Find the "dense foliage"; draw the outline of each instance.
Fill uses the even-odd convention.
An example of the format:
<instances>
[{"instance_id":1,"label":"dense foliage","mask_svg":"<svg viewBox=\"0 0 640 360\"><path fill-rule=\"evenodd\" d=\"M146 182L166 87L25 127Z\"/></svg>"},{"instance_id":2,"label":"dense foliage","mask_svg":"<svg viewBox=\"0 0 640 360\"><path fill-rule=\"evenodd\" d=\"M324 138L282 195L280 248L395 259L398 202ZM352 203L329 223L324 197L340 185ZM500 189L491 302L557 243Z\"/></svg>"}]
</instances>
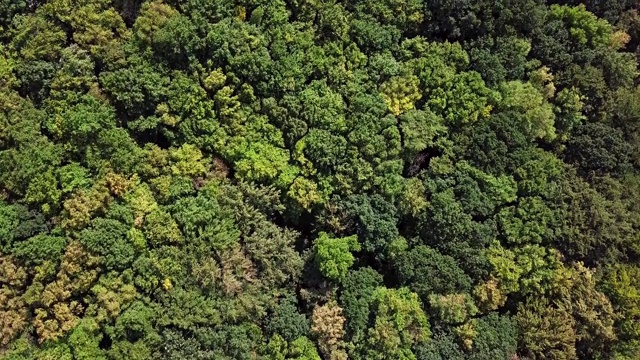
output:
<instances>
[{"instance_id":1,"label":"dense foliage","mask_svg":"<svg viewBox=\"0 0 640 360\"><path fill-rule=\"evenodd\" d=\"M640 51L640 16L635 1L449 0L0 0L0 358L15 360L269 359L328 360L361 359L437 360L640 359L640 91L637 68Z\"/></svg>"}]
</instances>

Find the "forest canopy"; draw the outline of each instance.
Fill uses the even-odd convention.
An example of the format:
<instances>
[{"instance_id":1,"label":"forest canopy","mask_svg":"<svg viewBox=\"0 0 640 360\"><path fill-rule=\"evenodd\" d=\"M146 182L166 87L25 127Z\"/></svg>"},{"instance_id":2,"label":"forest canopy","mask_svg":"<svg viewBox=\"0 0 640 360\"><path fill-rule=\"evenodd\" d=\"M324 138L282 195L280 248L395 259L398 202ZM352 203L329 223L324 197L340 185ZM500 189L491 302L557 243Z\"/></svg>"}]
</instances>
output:
<instances>
[{"instance_id":1,"label":"forest canopy","mask_svg":"<svg viewBox=\"0 0 640 360\"><path fill-rule=\"evenodd\" d=\"M161 360L165 359L430 360L640 360L640 42L640 8L637 1L439 0L0 0L0 358L11 360Z\"/></svg>"}]
</instances>

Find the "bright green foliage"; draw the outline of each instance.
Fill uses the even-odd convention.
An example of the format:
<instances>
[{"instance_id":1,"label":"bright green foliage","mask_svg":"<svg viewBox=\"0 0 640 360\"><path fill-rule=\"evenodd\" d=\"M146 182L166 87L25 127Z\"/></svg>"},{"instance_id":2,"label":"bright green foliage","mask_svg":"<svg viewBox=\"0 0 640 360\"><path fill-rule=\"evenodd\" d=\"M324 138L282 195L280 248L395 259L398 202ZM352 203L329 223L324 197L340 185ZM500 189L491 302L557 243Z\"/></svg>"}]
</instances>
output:
<instances>
[{"instance_id":1,"label":"bright green foliage","mask_svg":"<svg viewBox=\"0 0 640 360\"><path fill-rule=\"evenodd\" d=\"M488 102L498 96L495 92L486 87L480 75L475 72L459 72L468 66L469 61L468 56L459 44L443 43L428 43L422 37L403 41L402 48L404 57L408 58L409 67L418 78L420 82L420 89L424 94L428 108L444 118L448 123L456 125L475 121L481 117L488 115L491 107Z\"/></svg>"},{"instance_id":2,"label":"bright green foliage","mask_svg":"<svg viewBox=\"0 0 640 360\"><path fill-rule=\"evenodd\" d=\"M175 220L166 212L157 209L152 211L145 216L145 237L149 242L150 245L154 247L165 245L180 243L182 240L182 235Z\"/></svg>"},{"instance_id":3,"label":"bright green foliage","mask_svg":"<svg viewBox=\"0 0 640 360\"><path fill-rule=\"evenodd\" d=\"M398 210L401 214L406 215L415 216L426 211L429 204L424 195L426 190L424 185L418 178L411 178L404 182L403 192L399 195L398 204Z\"/></svg>"},{"instance_id":4,"label":"bright green foliage","mask_svg":"<svg viewBox=\"0 0 640 360\"><path fill-rule=\"evenodd\" d=\"M421 96L418 87L419 82L418 78L414 76L407 77L409 78L394 77L380 86L380 90L390 112L395 115L399 115L409 110L414 109L414 105L416 101L420 100Z\"/></svg>"},{"instance_id":5,"label":"bright green foliage","mask_svg":"<svg viewBox=\"0 0 640 360\"><path fill-rule=\"evenodd\" d=\"M576 333L581 335L576 344L577 355L581 358L588 358L611 347L616 338L613 326L617 317L610 301L604 294L596 289L596 278L593 271L585 267L580 262L567 271L560 270L555 289L552 290L556 298L554 301L558 307L572 315L575 320Z\"/></svg>"},{"instance_id":6,"label":"bright green foliage","mask_svg":"<svg viewBox=\"0 0 640 360\"><path fill-rule=\"evenodd\" d=\"M606 45L610 44L612 32L611 27L606 20L599 19L593 14L587 11L583 5L575 7L552 5L550 8L550 14L552 18L563 21L569 28L570 34L575 41L582 45L589 44L599 44Z\"/></svg>"},{"instance_id":7,"label":"bright green foliage","mask_svg":"<svg viewBox=\"0 0 640 360\"><path fill-rule=\"evenodd\" d=\"M417 294L413 293L406 288L401 288L397 290L380 287L372 295L372 310L375 317L373 327L369 329L367 344L367 357L373 359L385 359L389 358L404 359L416 359L411 347L427 340L431 334L427 318L422 309Z\"/></svg>"},{"instance_id":8,"label":"bright green foliage","mask_svg":"<svg viewBox=\"0 0 640 360\"><path fill-rule=\"evenodd\" d=\"M266 358L277 360L291 359L300 360L319 360L321 359L313 342L306 337L300 337L288 343L278 335L274 335L269 341L264 351Z\"/></svg>"},{"instance_id":9,"label":"bright green foliage","mask_svg":"<svg viewBox=\"0 0 640 360\"><path fill-rule=\"evenodd\" d=\"M165 4L160 1L155 1L153 2L145 2L140 10L140 14L136 19L136 21L133 27L134 37L143 44L146 45L152 43L155 33L166 24L169 19L178 15L178 12L169 5Z\"/></svg>"},{"instance_id":10,"label":"bright green foliage","mask_svg":"<svg viewBox=\"0 0 640 360\"><path fill-rule=\"evenodd\" d=\"M391 0L378 2L378 1L366 1L354 1L357 13L367 14L373 16L379 22L384 25L391 25L405 31L414 31L413 28L420 25L423 21L422 6L421 1L411 0Z\"/></svg>"},{"instance_id":11,"label":"bright green foliage","mask_svg":"<svg viewBox=\"0 0 640 360\"><path fill-rule=\"evenodd\" d=\"M523 341L530 356L539 357L548 357L572 359L579 358L590 358L604 349L609 348L616 338L613 327L616 316L609 300L604 294L596 289L596 283L592 272L579 263L570 269L557 269L555 283L550 289L550 301L545 298L530 299L526 305L519 307L517 315L515 319L520 331Z\"/></svg>"},{"instance_id":12,"label":"bright green foliage","mask_svg":"<svg viewBox=\"0 0 640 360\"><path fill-rule=\"evenodd\" d=\"M197 148L189 144L185 144L181 148L170 151L169 155L171 164L171 173L175 176L183 176L194 177L198 175L203 175L207 170L207 162L203 160L201 151Z\"/></svg>"},{"instance_id":13,"label":"bright green foliage","mask_svg":"<svg viewBox=\"0 0 640 360\"><path fill-rule=\"evenodd\" d=\"M518 187L518 194L521 196L539 196L543 198L553 197L557 192L557 183L563 174L562 169L563 166L560 160L546 152L538 150L534 150L521 153L515 160L518 164L514 171L514 178L516 179Z\"/></svg>"},{"instance_id":14,"label":"bright green foliage","mask_svg":"<svg viewBox=\"0 0 640 360\"><path fill-rule=\"evenodd\" d=\"M521 200L517 207L509 207L501 209L497 217L500 226L508 243L531 243L549 243L553 237L553 225L557 215L550 209L546 205L543 200L537 197L526 197Z\"/></svg>"},{"instance_id":15,"label":"bright green foliage","mask_svg":"<svg viewBox=\"0 0 640 360\"><path fill-rule=\"evenodd\" d=\"M197 197L185 197L176 202L172 209L173 215L181 230L185 238L190 241L200 242L210 244L213 248L222 250L229 247L238 240L239 233L235 228L232 218L218 215L225 213L215 197L214 189L211 188L199 193Z\"/></svg>"},{"instance_id":16,"label":"bright green foliage","mask_svg":"<svg viewBox=\"0 0 640 360\"><path fill-rule=\"evenodd\" d=\"M85 360L94 359L106 359L106 357L99 347L99 345L101 338L96 336L96 330L98 330L97 324L91 320L87 320L77 326L69 336L69 343L72 349L74 359L81 359Z\"/></svg>"},{"instance_id":17,"label":"bright green foliage","mask_svg":"<svg viewBox=\"0 0 640 360\"><path fill-rule=\"evenodd\" d=\"M115 123L115 115L112 108L90 96L86 96L79 100L76 106L69 108L65 108L48 124L48 130L59 139L68 143L68 151L77 154L86 151L91 151L88 144L89 140L94 139L103 131L114 127Z\"/></svg>"},{"instance_id":18,"label":"bright green foliage","mask_svg":"<svg viewBox=\"0 0 640 360\"><path fill-rule=\"evenodd\" d=\"M466 322L471 317L477 314L478 311L469 295L465 294L435 295L429 295L429 302L432 312L438 321L448 324L460 324Z\"/></svg>"},{"instance_id":19,"label":"bright green foliage","mask_svg":"<svg viewBox=\"0 0 640 360\"><path fill-rule=\"evenodd\" d=\"M348 270L353 264L355 259L351 252L360 250L360 246L356 235L343 238L332 238L328 233L320 233L318 238L315 241L315 256L320 272L326 277L331 280L340 281L344 279Z\"/></svg>"},{"instance_id":20,"label":"bright green foliage","mask_svg":"<svg viewBox=\"0 0 640 360\"><path fill-rule=\"evenodd\" d=\"M465 211L466 212L474 215L478 214L484 216L488 215L501 205L515 202L516 198L516 182L509 176L504 176L495 177L471 166L466 162L463 161L456 164L456 171L454 175L456 183L455 190Z\"/></svg>"},{"instance_id":21,"label":"bright green foliage","mask_svg":"<svg viewBox=\"0 0 640 360\"><path fill-rule=\"evenodd\" d=\"M621 265L611 269L607 273L604 282L604 291L611 300L613 307L619 315L616 326L617 334L621 341L615 348L621 359L631 358L640 353L640 328L635 320L639 316L638 311L640 311L640 296L637 278L639 272L638 268L630 265Z\"/></svg>"},{"instance_id":22,"label":"bright green foliage","mask_svg":"<svg viewBox=\"0 0 640 360\"><path fill-rule=\"evenodd\" d=\"M14 22L15 26L11 35L11 48L18 52L23 60L30 61L32 65L36 60L52 60L58 55L62 48L65 40L65 34L63 30L60 26L54 25L52 20L46 17L34 14L28 15L18 15Z\"/></svg>"},{"instance_id":23,"label":"bright green foliage","mask_svg":"<svg viewBox=\"0 0 640 360\"><path fill-rule=\"evenodd\" d=\"M497 278L505 291L509 292L536 293L549 286L554 279L554 270L560 266L559 255L555 250L549 251L543 247L536 245L529 245L511 250L507 249L496 243L494 243L488 250L487 257L493 268Z\"/></svg>"},{"instance_id":24,"label":"bright green foliage","mask_svg":"<svg viewBox=\"0 0 640 360\"><path fill-rule=\"evenodd\" d=\"M556 137L554 125L555 117L552 106L547 100L545 94L543 94L530 83L524 83L516 81L512 81L504 84L501 90L502 94L502 100L499 106L506 110L514 110L524 114L527 122L525 126L532 136L538 138L544 138L548 140L552 140Z\"/></svg>"},{"instance_id":25,"label":"bright green foliage","mask_svg":"<svg viewBox=\"0 0 640 360\"><path fill-rule=\"evenodd\" d=\"M299 337L290 343L289 348L289 358L299 360L319 360L321 359L317 352L316 348L312 341L305 337Z\"/></svg>"},{"instance_id":26,"label":"bright green foliage","mask_svg":"<svg viewBox=\"0 0 640 360\"><path fill-rule=\"evenodd\" d=\"M319 203L323 202L322 194L319 192L317 184L311 180L307 179L303 177L297 177L293 182L287 194L299 204L303 208L306 210L311 210L312 206Z\"/></svg>"},{"instance_id":27,"label":"bright green foliage","mask_svg":"<svg viewBox=\"0 0 640 360\"><path fill-rule=\"evenodd\" d=\"M427 110L425 111L409 111L399 117L399 125L403 139L403 149L408 160L412 160L419 152L435 145L434 141L436 136L440 135L446 132L446 127L442 124L443 120L432 112Z\"/></svg>"},{"instance_id":28,"label":"bright green foliage","mask_svg":"<svg viewBox=\"0 0 640 360\"><path fill-rule=\"evenodd\" d=\"M60 111L65 105L69 105L80 101L80 96L93 88L97 85L94 70L95 64L87 51L75 45L66 48L61 51L61 60L63 64L58 70L51 81L51 91L50 98L47 105Z\"/></svg>"}]
</instances>

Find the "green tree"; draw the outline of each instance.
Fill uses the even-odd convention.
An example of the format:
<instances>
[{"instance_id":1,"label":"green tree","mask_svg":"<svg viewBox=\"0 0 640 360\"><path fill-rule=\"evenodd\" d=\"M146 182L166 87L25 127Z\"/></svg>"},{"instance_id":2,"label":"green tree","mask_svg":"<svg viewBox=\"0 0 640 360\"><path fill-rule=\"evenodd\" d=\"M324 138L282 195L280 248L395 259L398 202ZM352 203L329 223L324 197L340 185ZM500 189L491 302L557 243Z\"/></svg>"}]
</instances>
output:
<instances>
[{"instance_id":1,"label":"green tree","mask_svg":"<svg viewBox=\"0 0 640 360\"><path fill-rule=\"evenodd\" d=\"M436 250L423 245L421 245L399 255L395 260L395 267L401 284L407 286L415 292L425 301L432 294L440 294L444 295L459 292L465 292L470 290L471 284L471 279L458 266L454 258L449 256L443 255Z\"/></svg>"},{"instance_id":2,"label":"green tree","mask_svg":"<svg viewBox=\"0 0 640 360\"><path fill-rule=\"evenodd\" d=\"M346 339L355 345L361 347L367 338L367 329L369 322L370 309L373 302L373 296L376 289L382 285L382 275L371 268L367 267L356 270L350 270L343 282L343 287L339 299L340 304L343 308L346 319ZM358 352L353 352L352 357L363 356Z\"/></svg>"},{"instance_id":3,"label":"green tree","mask_svg":"<svg viewBox=\"0 0 640 360\"><path fill-rule=\"evenodd\" d=\"M78 234L78 239L88 250L100 255L100 260L104 265L106 269L112 269L123 270L129 267L133 262L137 252L136 247L132 240L127 236L129 228L116 220L100 218L93 219L89 227Z\"/></svg>"},{"instance_id":4,"label":"green tree","mask_svg":"<svg viewBox=\"0 0 640 360\"><path fill-rule=\"evenodd\" d=\"M294 341L302 337L309 335L310 329L309 321L305 315L299 312L296 306L297 304L297 299L291 294L280 299L279 303L274 307L273 312L269 318L266 327L267 332L273 336L279 336L286 341Z\"/></svg>"},{"instance_id":5,"label":"green tree","mask_svg":"<svg viewBox=\"0 0 640 360\"><path fill-rule=\"evenodd\" d=\"M611 301L613 308L619 316L616 320L615 330L619 341L614 348L619 357L623 359L632 357L640 353L640 349L638 339L640 336L640 329L635 320L639 315L640 294L638 293L637 276L638 271L637 267L630 265L617 265L607 270L603 283L603 290Z\"/></svg>"},{"instance_id":6,"label":"green tree","mask_svg":"<svg viewBox=\"0 0 640 360\"><path fill-rule=\"evenodd\" d=\"M374 315L373 325L368 332L369 337L366 344L366 353L369 358L376 359L396 358L401 359L415 359L415 355L412 350L413 346L427 341L431 335L428 321L417 295L406 288L397 289L388 289L384 287L378 287L372 295L372 311Z\"/></svg>"},{"instance_id":7,"label":"green tree","mask_svg":"<svg viewBox=\"0 0 640 360\"><path fill-rule=\"evenodd\" d=\"M531 300L524 304L519 305L517 314L514 319L519 329L519 352L526 356L538 359L550 358L555 359L577 359L575 346L575 342L577 338L574 328L574 319L565 311L550 306L542 300Z\"/></svg>"},{"instance_id":8,"label":"green tree","mask_svg":"<svg viewBox=\"0 0 640 360\"><path fill-rule=\"evenodd\" d=\"M360 246L355 235L343 238L332 238L328 233L320 233L314 244L315 252L315 258L321 273L330 280L339 281L344 280L348 270L353 265L355 258L351 252L360 250Z\"/></svg>"},{"instance_id":9,"label":"green tree","mask_svg":"<svg viewBox=\"0 0 640 360\"><path fill-rule=\"evenodd\" d=\"M512 319L508 317L499 315L492 313L487 316L480 318L475 324L475 330L477 334L473 340L472 349L468 358L475 360L506 359L512 357L516 354L517 342L517 329Z\"/></svg>"},{"instance_id":10,"label":"green tree","mask_svg":"<svg viewBox=\"0 0 640 360\"><path fill-rule=\"evenodd\" d=\"M525 127L531 134L534 138L544 138L548 140L553 140L556 135L554 126L555 116L552 105L547 100L545 94L543 94L530 83L524 83L516 81L512 81L506 83L501 86L502 100L499 104L498 109L511 110L517 111L523 113L527 122Z\"/></svg>"},{"instance_id":11,"label":"green tree","mask_svg":"<svg viewBox=\"0 0 640 360\"><path fill-rule=\"evenodd\" d=\"M347 198L338 205L348 213L355 225L358 240L361 244L363 250L381 256L383 255L385 247L399 236L396 221L395 214L396 210L394 206L378 195L370 197L362 195L354 195Z\"/></svg>"},{"instance_id":12,"label":"green tree","mask_svg":"<svg viewBox=\"0 0 640 360\"><path fill-rule=\"evenodd\" d=\"M461 324L465 322L470 318L476 315L478 310L474 304L472 298L467 294L459 294L439 295L433 294L429 296L429 302L432 313L437 320L446 324Z\"/></svg>"}]
</instances>

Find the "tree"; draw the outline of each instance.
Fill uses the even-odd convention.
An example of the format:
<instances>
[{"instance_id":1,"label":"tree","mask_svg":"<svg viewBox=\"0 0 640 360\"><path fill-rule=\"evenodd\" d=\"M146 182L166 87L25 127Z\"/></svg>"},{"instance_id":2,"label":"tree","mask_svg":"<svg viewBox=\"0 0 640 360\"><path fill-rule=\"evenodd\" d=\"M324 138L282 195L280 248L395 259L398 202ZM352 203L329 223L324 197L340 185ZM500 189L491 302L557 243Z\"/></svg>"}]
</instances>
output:
<instances>
[{"instance_id":1,"label":"tree","mask_svg":"<svg viewBox=\"0 0 640 360\"><path fill-rule=\"evenodd\" d=\"M395 214L396 210L394 206L378 195L370 197L362 195L353 195L338 203L338 206L342 208L349 216L353 222L363 251L378 254L377 256L381 256L384 252L385 247L399 236L396 224Z\"/></svg>"},{"instance_id":2,"label":"tree","mask_svg":"<svg viewBox=\"0 0 640 360\"><path fill-rule=\"evenodd\" d=\"M97 333L98 327L96 323L92 322L92 320L85 320L78 324L70 334L68 342L69 342L74 358L81 359L107 359L102 349L99 347L102 336Z\"/></svg>"},{"instance_id":3,"label":"tree","mask_svg":"<svg viewBox=\"0 0 640 360\"><path fill-rule=\"evenodd\" d=\"M513 320L508 317L499 315L492 313L487 316L481 318L474 324L477 334L473 341L472 350L468 358L475 360L506 359L515 356L517 344L517 330Z\"/></svg>"},{"instance_id":4,"label":"tree","mask_svg":"<svg viewBox=\"0 0 640 360\"><path fill-rule=\"evenodd\" d=\"M21 241L27 239L49 229L42 214L36 211L31 211L25 206L17 204L9 204L0 200L0 249L4 253L8 253L10 249Z\"/></svg>"},{"instance_id":5,"label":"tree","mask_svg":"<svg viewBox=\"0 0 640 360\"><path fill-rule=\"evenodd\" d=\"M332 238L329 234L322 232L315 241L315 258L321 273L330 280L339 281L343 281L349 268L353 265L354 257L350 251L358 251L360 246L355 235L343 238Z\"/></svg>"},{"instance_id":6,"label":"tree","mask_svg":"<svg viewBox=\"0 0 640 360\"><path fill-rule=\"evenodd\" d=\"M522 198L518 205L513 207L504 207L497 215L499 226L508 243L526 243L530 244L539 243L550 243L554 237L553 226L559 216L558 213L549 208L542 199L535 197Z\"/></svg>"},{"instance_id":7,"label":"tree","mask_svg":"<svg viewBox=\"0 0 640 360\"><path fill-rule=\"evenodd\" d=\"M439 135L443 135L447 129L443 124L443 120L432 112L428 110L420 111L409 111L401 115L398 119L403 141L402 145L403 147L405 161L413 161L418 154L423 151L436 146L435 138Z\"/></svg>"},{"instance_id":8,"label":"tree","mask_svg":"<svg viewBox=\"0 0 640 360\"><path fill-rule=\"evenodd\" d=\"M563 201L571 211L567 212L567 227L556 241L558 248L571 258L582 261L588 266L595 264L605 264L615 262L624 257L627 252L634 253L636 249L632 246L631 233L633 227L630 213L626 209L626 205L620 201L619 197L607 198L583 180L577 177L575 172L570 172L560 184L563 190L562 195ZM590 226L580 225L586 223L584 219L589 219ZM611 190L615 186L609 186Z\"/></svg>"},{"instance_id":9,"label":"tree","mask_svg":"<svg viewBox=\"0 0 640 360\"><path fill-rule=\"evenodd\" d=\"M403 0L399 1L392 0L392 1L377 2L373 1L358 1L353 4L355 13L361 15L367 14L373 16L383 25L391 25L397 28L403 32L413 32L415 27L417 27L423 22L422 5L419 1L410 0L408 1Z\"/></svg>"},{"instance_id":10,"label":"tree","mask_svg":"<svg viewBox=\"0 0 640 360\"><path fill-rule=\"evenodd\" d=\"M558 19L564 22L568 28L573 40L583 45L608 44L611 34L611 27L605 20L599 19L593 14L587 11L584 5L574 7L555 5L550 6L550 14L553 19Z\"/></svg>"},{"instance_id":11,"label":"tree","mask_svg":"<svg viewBox=\"0 0 640 360\"><path fill-rule=\"evenodd\" d=\"M433 294L429 296L429 302L432 313L437 320L446 324L463 324L472 317L476 315L478 310L474 304L472 298L467 294L459 294L439 295Z\"/></svg>"},{"instance_id":12,"label":"tree","mask_svg":"<svg viewBox=\"0 0 640 360\"><path fill-rule=\"evenodd\" d=\"M272 336L280 336L283 340L291 342L309 335L310 329L309 322L305 314L300 313L296 307L297 299L292 295L287 295L280 300L278 304L274 307L272 315L269 317L266 329Z\"/></svg>"},{"instance_id":13,"label":"tree","mask_svg":"<svg viewBox=\"0 0 640 360\"><path fill-rule=\"evenodd\" d=\"M422 97L418 89L419 79L415 76L410 76L405 78L401 77L393 77L387 82L383 83L380 87L380 91L388 107L390 112L397 116L407 111L415 109L414 103Z\"/></svg>"},{"instance_id":14,"label":"tree","mask_svg":"<svg viewBox=\"0 0 640 360\"><path fill-rule=\"evenodd\" d=\"M525 304L521 304L518 309L518 313L514 319L520 331L519 340L519 351L522 355L535 358L577 359L575 346L575 342L577 338L574 328L574 319L566 312L560 309L548 306L544 301L536 300L531 300Z\"/></svg>"},{"instance_id":15,"label":"tree","mask_svg":"<svg viewBox=\"0 0 640 360\"><path fill-rule=\"evenodd\" d=\"M389 358L406 359L416 358L411 347L427 341L431 334L427 318L422 309L417 294L413 293L406 288L397 289L388 289L384 287L378 287L373 294L372 309L374 317L373 327L369 328L368 333L369 337L366 343L366 352L368 357L374 359L385 359Z\"/></svg>"},{"instance_id":16,"label":"tree","mask_svg":"<svg viewBox=\"0 0 640 360\"><path fill-rule=\"evenodd\" d=\"M631 147L633 164L638 164L638 140L637 136L638 132L638 112L636 99L640 93L637 87L633 89L620 89L613 95L606 106L606 114L616 128L622 130L622 134Z\"/></svg>"},{"instance_id":17,"label":"tree","mask_svg":"<svg viewBox=\"0 0 640 360\"><path fill-rule=\"evenodd\" d=\"M370 54L387 49L394 48L401 36L401 34L399 30L393 26L380 24L377 20L370 15L364 15L357 19L353 19L350 23L350 36L358 47L363 50L366 54Z\"/></svg>"},{"instance_id":18,"label":"tree","mask_svg":"<svg viewBox=\"0 0 640 360\"><path fill-rule=\"evenodd\" d=\"M18 266L11 257L0 257L0 282L4 285L0 291L0 325L2 325L2 339L0 343L3 347L7 346L10 342L20 334L27 325L29 313L24 299L21 295L26 280L27 274L24 268Z\"/></svg>"},{"instance_id":19,"label":"tree","mask_svg":"<svg viewBox=\"0 0 640 360\"><path fill-rule=\"evenodd\" d=\"M501 287L507 292L517 292L523 294L530 294L537 293L546 289L555 281L555 276L554 271L561 266L560 255L555 249L542 247L538 245L526 245L522 247L511 249L505 248L497 242L495 242L487 251L487 257L492 266Z\"/></svg>"},{"instance_id":20,"label":"tree","mask_svg":"<svg viewBox=\"0 0 640 360\"><path fill-rule=\"evenodd\" d=\"M35 306L33 324L40 343L49 340L55 340L65 335L78 324L84 311L84 307L77 299L87 293L90 288L98 277L99 271L99 258L91 254L77 241L67 243L59 269L55 275L54 281L44 284L37 282L31 285L34 293L41 293L36 298L28 300Z\"/></svg>"},{"instance_id":21,"label":"tree","mask_svg":"<svg viewBox=\"0 0 640 360\"><path fill-rule=\"evenodd\" d=\"M617 175L626 172L630 166L631 148L628 143L624 141L622 132L616 129L601 123L594 123L592 124L587 124L579 128L569 142L566 157L569 162L573 163L583 171L588 172L592 171Z\"/></svg>"},{"instance_id":22,"label":"tree","mask_svg":"<svg viewBox=\"0 0 640 360\"><path fill-rule=\"evenodd\" d=\"M531 134L535 138L544 138L548 140L553 140L556 135L554 125L555 117L552 106L547 100L545 94L543 94L530 83L524 83L516 81L506 82L501 88L503 98L500 104L500 109L517 111L523 113L527 122L525 127Z\"/></svg>"},{"instance_id":23,"label":"tree","mask_svg":"<svg viewBox=\"0 0 640 360\"><path fill-rule=\"evenodd\" d=\"M435 360L442 359L461 360L465 358L465 354L458 344L457 340L453 334L445 333L434 333L432 340L417 347L416 352L416 358L422 360Z\"/></svg>"},{"instance_id":24,"label":"tree","mask_svg":"<svg viewBox=\"0 0 640 360\"><path fill-rule=\"evenodd\" d=\"M482 117L487 116L491 108L490 102L498 96L495 92L487 87L478 73L465 71L469 63L468 55L458 43L428 43L422 38L417 38L405 40L402 45L403 55L406 59L410 70L417 76L420 82L419 88L424 95L426 106L435 113L443 117L447 123L455 126L470 122L474 122Z\"/></svg>"},{"instance_id":25,"label":"tree","mask_svg":"<svg viewBox=\"0 0 640 360\"><path fill-rule=\"evenodd\" d=\"M345 319L342 315L342 309L334 301L314 308L311 321L312 325L311 329L317 338L320 352L329 359L335 360L346 359L347 355L344 349L344 344L342 339L344 335L344 323Z\"/></svg>"},{"instance_id":26,"label":"tree","mask_svg":"<svg viewBox=\"0 0 640 360\"><path fill-rule=\"evenodd\" d=\"M165 245L178 244L182 241L182 235L177 224L170 214L165 211L158 209L156 209L147 214L144 218L145 224L145 238L149 241L151 246L158 247Z\"/></svg>"},{"instance_id":27,"label":"tree","mask_svg":"<svg viewBox=\"0 0 640 360\"><path fill-rule=\"evenodd\" d=\"M99 80L105 93L110 96L117 108L126 113L130 118L135 119L142 115L150 115L154 113L158 105L163 102L164 96L166 92L166 87L169 82L169 78L160 71L156 71L149 63L140 58L133 57L129 62L128 66L101 73Z\"/></svg>"},{"instance_id":28,"label":"tree","mask_svg":"<svg viewBox=\"0 0 640 360\"><path fill-rule=\"evenodd\" d=\"M312 341L305 337L300 337L288 343L278 335L274 335L266 346L268 348L264 351L270 359L286 359L309 360L319 360L321 359Z\"/></svg>"},{"instance_id":29,"label":"tree","mask_svg":"<svg viewBox=\"0 0 640 360\"><path fill-rule=\"evenodd\" d=\"M448 187L443 190L433 192L430 197L430 205L426 220L420 226L419 233L421 242L438 250L444 255L448 255L456 259L466 259L457 263L472 278L486 276L486 270L489 265L483 251L490 243L492 238L495 238L495 225L490 222L484 223L473 221L473 217L464 211L463 207L457 199L452 188Z\"/></svg>"},{"instance_id":30,"label":"tree","mask_svg":"<svg viewBox=\"0 0 640 360\"><path fill-rule=\"evenodd\" d=\"M318 354L315 346L312 341L305 337L299 337L290 344L290 348L289 353L290 358L298 360L320 360L320 356Z\"/></svg>"},{"instance_id":31,"label":"tree","mask_svg":"<svg viewBox=\"0 0 640 360\"><path fill-rule=\"evenodd\" d=\"M59 236L53 236L45 234L39 234L19 243L13 248L12 253L23 261L23 263L30 265L39 265L48 262L57 263L64 251L67 242L66 238Z\"/></svg>"},{"instance_id":32,"label":"tree","mask_svg":"<svg viewBox=\"0 0 640 360\"><path fill-rule=\"evenodd\" d=\"M640 92L636 82L640 37L640 17L633 1L452 0L248 1L170 0L0 0L0 357L10 359L247 359L456 359L640 359L637 289L640 218Z\"/></svg>"},{"instance_id":33,"label":"tree","mask_svg":"<svg viewBox=\"0 0 640 360\"><path fill-rule=\"evenodd\" d=\"M487 84L494 86L507 81L523 79L528 66L527 57L531 49L531 45L530 41L513 35L492 37L488 35L483 36L465 43L470 59L470 68L480 73Z\"/></svg>"},{"instance_id":34,"label":"tree","mask_svg":"<svg viewBox=\"0 0 640 360\"><path fill-rule=\"evenodd\" d=\"M563 275L561 270L556 285L552 292L557 294L555 302L560 309L570 314L575 320L575 331L577 336L576 349L578 357L583 358L595 357L599 353L604 353L610 348L616 337L613 327L616 316L611 303L604 293L597 290L593 271L584 267L581 263L577 263Z\"/></svg>"},{"instance_id":35,"label":"tree","mask_svg":"<svg viewBox=\"0 0 640 360\"><path fill-rule=\"evenodd\" d=\"M455 259L449 256L443 255L436 250L423 245L420 245L411 250L400 254L395 261L395 266L400 283L416 292L425 302L431 294L440 294L444 295L459 292L464 292L469 291L471 284L471 279L457 265Z\"/></svg>"},{"instance_id":36,"label":"tree","mask_svg":"<svg viewBox=\"0 0 640 360\"><path fill-rule=\"evenodd\" d=\"M371 268L366 267L358 270L350 270L343 282L343 289L339 299L339 303L344 310L344 314L346 319L345 331L345 338L355 345L365 343L367 336L367 329L369 322L370 309L372 305L374 292L378 287L382 285L382 276ZM359 355L359 352L354 353Z\"/></svg>"},{"instance_id":37,"label":"tree","mask_svg":"<svg viewBox=\"0 0 640 360\"><path fill-rule=\"evenodd\" d=\"M200 192L196 197L185 197L176 202L172 207L173 216L180 227L183 234L188 241L193 242L202 242L210 245L215 249L223 250L236 243L240 232L235 228L233 220L230 216L219 216L219 214L228 214L228 210L223 209L218 202L215 197L214 189L212 188L207 191Z\"/></svg>"},{"instance_id":38,"label":"tree","mask_svg":"<svg viewBox=\"0 0 640 360\"><path fill-rule=\"evenodd\" d=\"M135 258L137 251L136 247L128 236L129 227L115 220L109 219L97 218L91 221L90 227L79 233L78 239L88 250L100 255L100 260L106 269L111 270L111 269L122 270L128 268Z\"/></svg>"},{"instance_id":39,"label":"tree","mask_svg":"<svg viewBox=\"0 0 640 360\"><path fill-rule=\"evenodd\" d=\"M617 265L607 270L603 283L603 290L611 301L613 308L620 315L616 320L616 335L620 340L614 348L621 358L631 358L637 354L640 350L637 338L640 336L640 331L635 320L639 315L638 311L640 302L640 297L635 275L638 271L637 267L629 265Z\"/></svg>"}]
</instances>

